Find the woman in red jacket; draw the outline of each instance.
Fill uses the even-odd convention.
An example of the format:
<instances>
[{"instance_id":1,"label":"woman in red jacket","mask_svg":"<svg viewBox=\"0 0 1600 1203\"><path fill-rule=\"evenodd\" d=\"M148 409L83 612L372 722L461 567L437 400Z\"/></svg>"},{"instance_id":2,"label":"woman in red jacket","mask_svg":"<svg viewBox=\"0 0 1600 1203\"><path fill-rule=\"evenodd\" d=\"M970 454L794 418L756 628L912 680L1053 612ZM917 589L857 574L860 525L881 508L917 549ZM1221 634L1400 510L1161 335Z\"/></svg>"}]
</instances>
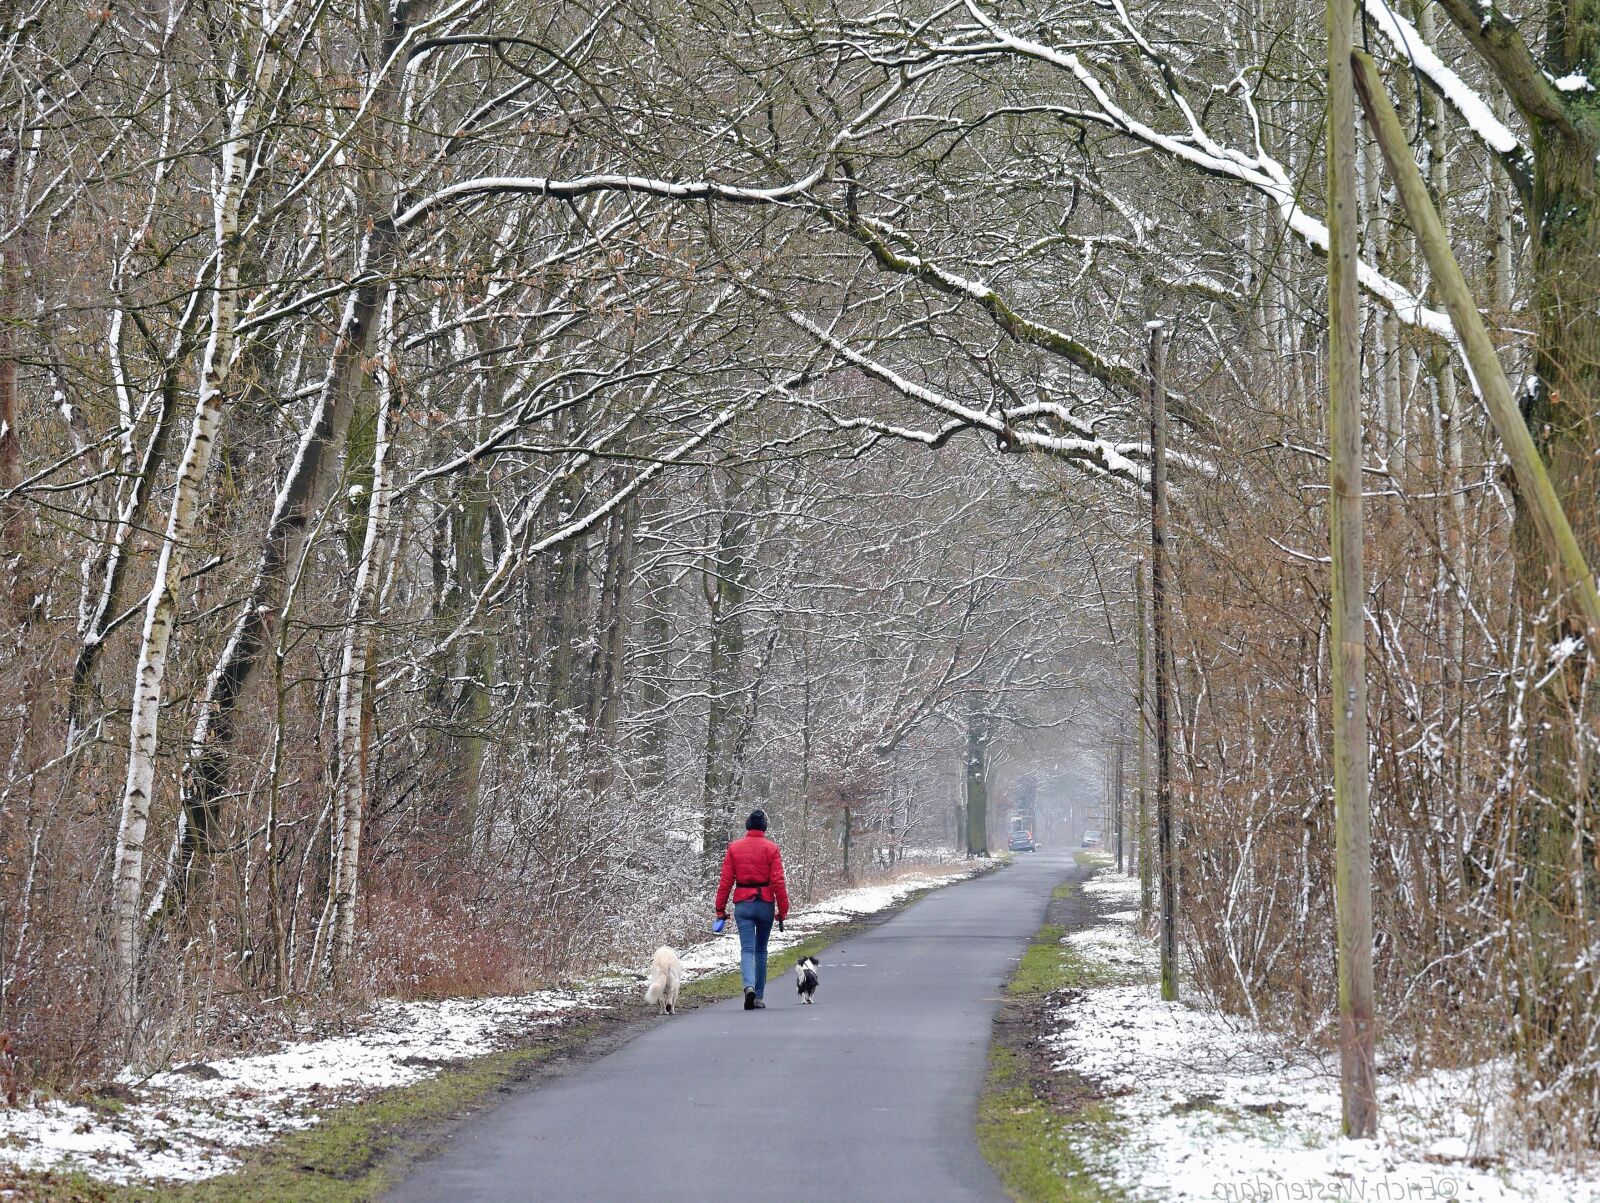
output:
<instances>
[{"instance_id":1,"label":"woman in red jacket","mask_svg":"<svg viewBox=\"0 0 1600 1203\"><path fill-rule=\"evenodd\" d=\"M726 919L730 890L741 944L741 966L745 1010L766 1008L763 999L766 981L768 940L775 918L780 922L787 918L789 906L781 854L777 845L766 836L768 822L763 810L757 809L748 816L745 836L729 843L722 867L716 901L716 917Z\"/></svg>"}]
</instances>

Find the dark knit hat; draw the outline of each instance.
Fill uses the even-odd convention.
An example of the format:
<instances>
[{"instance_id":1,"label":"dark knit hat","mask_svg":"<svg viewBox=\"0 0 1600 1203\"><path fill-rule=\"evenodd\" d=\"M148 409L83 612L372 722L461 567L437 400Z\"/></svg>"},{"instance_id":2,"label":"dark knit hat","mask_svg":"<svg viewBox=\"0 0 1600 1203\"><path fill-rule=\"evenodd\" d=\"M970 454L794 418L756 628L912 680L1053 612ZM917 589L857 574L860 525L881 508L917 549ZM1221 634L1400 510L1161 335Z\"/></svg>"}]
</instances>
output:
<instances>
[{"instance_id":1,"label":"dark knit hat","mask_svg":"<svg viewBox=\"0 0 1600 1203\"><path fill-rule=\"evenodd\" d=\"M765 832L768 828L768 821L764 810L758 808L750 813L746 823L746 830L759 830Z\"/></svg>"}]
</instances>

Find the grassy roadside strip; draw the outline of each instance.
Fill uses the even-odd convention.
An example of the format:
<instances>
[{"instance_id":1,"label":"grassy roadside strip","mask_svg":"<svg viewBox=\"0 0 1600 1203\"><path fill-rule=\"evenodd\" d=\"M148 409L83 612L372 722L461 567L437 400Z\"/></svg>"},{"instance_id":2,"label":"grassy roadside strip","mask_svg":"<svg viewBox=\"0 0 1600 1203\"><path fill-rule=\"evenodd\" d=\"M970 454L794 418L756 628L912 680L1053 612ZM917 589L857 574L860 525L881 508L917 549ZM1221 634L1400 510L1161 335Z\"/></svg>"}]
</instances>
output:
<instances>
[{"instance_id":1,"label":"grassy roadside strip","mask_svg":"<svg viewBox=\"0 0 1600 1203\"><path fill-rule=\"evenodd\" d=\"M1092 912L1075 882L1056 887L1043 924L1017 966L996 1016L985 1088L979 1102L977 1128L979 1147L1012 1198L1022 1203L1119 1203L1123 1196L1102 1181L1084 1160L1084 1149L1112 1144L1118 1136L1113 1114L1088 1083L1052 1070L1050 1053L1040 1039L1048 1013L1066 993L1104 983L1088 962L1062 941L1070 923Z\"/></svg>"},{"instance_id":2,"label":"grassy roadside strip","mask_svg":"<svg viewBox=\"0 0 1600 1203\"><path fill-rule=\"evenodd\" d=\"M328 1109L313 1127L283 1134L256 1148L242 1151L238 1170L196 1182L116 1185L76 1172L0 1173L0 1199L68 1203L359 1203L377 1198L434 1148L451 1123L494 1103L497 1096L540 1077L553 1078L570 1067L607 1054L658 1021L642 1004L575 1017L571 1022L533 1030L527 1044L444 1066L434 1078L378 1092L360 1101ZM769 977L779 980L799 960L884 921L948 882L913 891L883 911L832 926L770 956ZM738 996L741 984L737 968L698 978L685 985L680 1003L686 1010Z\"/></svg>"}]
</instances>

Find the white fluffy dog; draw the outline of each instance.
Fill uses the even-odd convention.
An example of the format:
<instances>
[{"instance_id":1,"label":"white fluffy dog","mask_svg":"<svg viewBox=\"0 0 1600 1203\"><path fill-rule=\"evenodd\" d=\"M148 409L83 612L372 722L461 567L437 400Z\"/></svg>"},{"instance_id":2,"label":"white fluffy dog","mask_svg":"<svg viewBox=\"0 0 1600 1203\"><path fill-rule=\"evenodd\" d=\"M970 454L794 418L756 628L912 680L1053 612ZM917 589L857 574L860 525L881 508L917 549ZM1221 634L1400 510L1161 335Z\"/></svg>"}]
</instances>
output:
<instances>
[{"instance_id":1,"label":"white fluffy dog","mask_svg":"<svg viewBox=\"0 0 1600 1203\"><path fill-rule=\"evenodd\" d=\"M645 998L647 1005L657 1005L660 1014L674 1014L683 978L682 962L671 947L661 946L653 955Z\"/></svg>"}]
</instances>

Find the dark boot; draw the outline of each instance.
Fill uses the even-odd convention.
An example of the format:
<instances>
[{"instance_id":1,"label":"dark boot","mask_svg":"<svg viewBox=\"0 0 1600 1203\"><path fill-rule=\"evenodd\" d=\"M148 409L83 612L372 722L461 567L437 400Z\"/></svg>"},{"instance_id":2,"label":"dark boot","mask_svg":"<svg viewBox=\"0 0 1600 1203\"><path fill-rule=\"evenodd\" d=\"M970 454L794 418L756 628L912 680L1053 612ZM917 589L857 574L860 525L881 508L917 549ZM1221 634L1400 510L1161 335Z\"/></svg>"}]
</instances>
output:
<instances>
[{"instance_id":1,"label":"dark boot","mask_svg":"<svg viewBox=\"0 0 1600 1203\"><path fill-rule=\"evenodd\" d=\"M753 989L746 988L744 992L744 1009L748 1011L754 1009L757 1005L757 1001Z\"/></svg>"}]
</instances>

